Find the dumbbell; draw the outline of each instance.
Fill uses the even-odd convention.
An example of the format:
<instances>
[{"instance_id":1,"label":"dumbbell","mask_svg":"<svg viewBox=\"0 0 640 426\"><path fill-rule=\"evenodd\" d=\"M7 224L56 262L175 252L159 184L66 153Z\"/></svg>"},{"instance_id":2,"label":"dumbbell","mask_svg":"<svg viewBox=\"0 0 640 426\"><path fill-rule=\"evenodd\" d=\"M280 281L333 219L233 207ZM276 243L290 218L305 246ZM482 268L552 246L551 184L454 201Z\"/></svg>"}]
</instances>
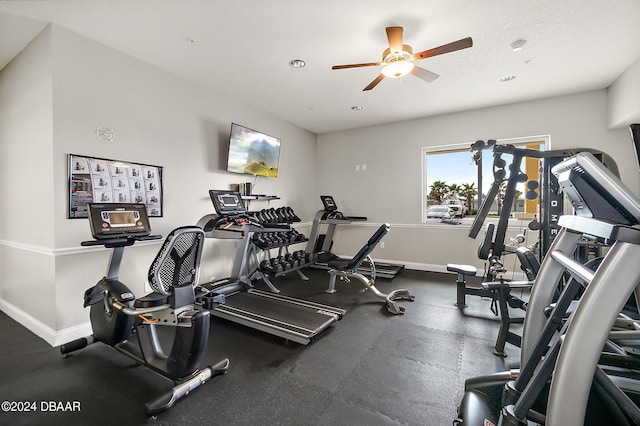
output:
<instances>
[{"instance_id":1,"label":"dumbbell","mask_svg":"<svg viewBox=\"0 0 640 426\"><path fill-rule=\"evenodd\" d=\"M291 207L287 207L286 209L287 211L288 216L289 215L291 223L292 222L300 222L301 220L294 212L292 208Z\"/></svg>"},{"instance_id":2,"label":"dumbbell","mask_svg":"<svg viewBox=\"0 0 640 426\"><path fill-rule=\"evenodd\" d=\"M303 250L299 250L295 252L294 252L292 256L298 263L300 266L305 264L306 262L305 257L305 253Z\"/></svg>"},{"instance_id":3,"label":"dumbbell","mask_svg":"<svg viewBox=\"0 0 640 426\"><path fill-rule=\"evenodd\" d=\"M286 253L284 256L284 261L290 264L291 266L291 268L295 268L299 266L298 262L294 257L292 253Z\"/></svg>"},{"instance_id":4,"label":"dumbbell","mask_svg":"<svg viewBox=\"0 0 640 426\"><path fill-rule=\"evenodd\" d=\"M273 248L278 246L279 245L279 241L273 233L268 233L265 235L265 239L266 239L268 243L267 247L269 248Z\"/></svg>"},{"instance_id":5,"label":"dumbbell","mask_svg":"<svg viewBox=\"0 0 640 426\"><path fill-rule=\"evenodd\" d=\"M280 262L278 258L271 258L269 261L271 265L274 272L275 273L277 274L284 271L284 267Z\"/></svg>"},{"instance_id":6,"label":"dumbbell","mask_svg":"<svg viewBox=\"0 0 640 426\"><path fill-rule=\"evenodd\" d=\"M265 223L265 219L261 212L254 212L253 215L257 222L261 224L263 224Z\"/></svg>"},{"instance_id":7,"label":"dumbbell","mask_svg":"<svg viewBox=\"0 0 640 426\"><path fill-rule=\"evenodd\" d=\"M274 269L270 261L266 259L261 261L259 266L262 271L268 272L272 272L275 270Z\"/></svg>"},{"instance_id":8,"label":"dumbbell","mask_svg":"<svg viewBox=\"0 0 640 426\"><path fill-rule=\"evenodd\" d=\"M283 233L279 232L277 232L273 234L273 237L277 247L281 247L285 245L288 241L283 235Z\"/></svg>"},{"instance_id":9,"label":"dumbbell","mask_svg":"<svg viewBox=\"0 0 640 426\"><path fill-rule=\"evenodd\" d=\"M296 241L296 235L294 231L286 231L284 234L285 237L287 242L290 243L295 243Z\"/></svg>"},{"instance_id":10,"label":"dumbbell","mask_svg":"<svg viewBox=\"0 0 640 426\"><path fill-rule=\"evenodd\" d=\"M262 219L262 222L260 223L265 224L272 223L273 221L267 211L267 210L264 209L260 211L260 215Z\"/></svg>"},{"instance_id":11,"label":"dumbbell","mask_svg":"<svg viewBox=\"0 0 640 426\"><path fill-rule=\"evenodd\" d=\"M271 208L267 210L267 214L271 221L271 223L278 223L278 218L274 208Z\"/></svg>"},{"instance_id":12,"label":"dumbbell","mask_svg":"<svg viewBox=\"0 0 640 426\"><path fill-rule=\"evenodd\" d=\"M275 210L275 212L279 223L287 223L288 221L283 207L280 207Z\"/></svg>"},{"instance_id":13,"label":"dumbbell","mask_svg":"<svg viewBox=\"0 0 640 426\"><path fill-rule=\"evenodd\" d=\"M258 213L256 212L250 212L252 213L248 213L248 217L250 218L254 221L260 223L260 218L259 220Z\"/></svg>"},{"instance_id":14,"label":"dumbbell","mask_svg":"<svg viewBox=\"0 0 640 426\"><path fill-rule=\"evenodd\" d=\"M262 234L254 234L252 238L253 241L259 248L264 249L268 246L268 242L264 237Z\"/></svg>"},{"instance_id":15,"label":"dumbbell","mask_svg":"<svg viewBox=\"0 0 640 426\"><path fill-rule=\"evenodd\" d=\"M285 256L279 256L278 258L279 264L283 266L284 271L290 270L292 266L290 262L287 261L284 257Z\"/></svg>"},{"instance_id":16,"label":"dumbbell","mask_svg":"<svg viewBox=\"0 0 640 426\"><path fill-rule=\"evenodd\" d=\"M274 244L274 248L278 248L283 246L284 244L284 242L280 233L274 233L273 236Z\"/></svg>"},{"instance_id":17,"label":"dumbbell","mask_svg":"<svg viewBox=\"0 0 640 426\"><path fill-rule=\"evenodd\" d=\"M293 221L293 216L292 218L291 212L292 210L288 207L282 207L281 209L281 213L283 217L284 217L286 222L290 222L289 223Z\"/></svg>"}]
</instances>

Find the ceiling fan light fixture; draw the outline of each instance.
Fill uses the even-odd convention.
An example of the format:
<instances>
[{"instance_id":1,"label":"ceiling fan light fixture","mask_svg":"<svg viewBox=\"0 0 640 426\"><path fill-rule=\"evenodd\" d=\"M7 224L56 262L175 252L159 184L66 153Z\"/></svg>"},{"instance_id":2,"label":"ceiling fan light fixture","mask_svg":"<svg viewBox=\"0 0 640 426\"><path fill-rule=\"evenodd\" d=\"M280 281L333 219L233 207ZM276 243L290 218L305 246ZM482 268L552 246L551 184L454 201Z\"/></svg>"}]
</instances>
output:
<instances>
[{"instance_id":1,"label":"ceiling fan light fixture","mask_svg":"<svg viewBox=\"0 0 640 426\"><path fill-rule=\"evenodd\" d=\"M420 60L468 48L473 46L473 41L471 37L467 37L462 39L414 54L411 46L402 43L403 27L386 27L388 43L389 47L383 52L381 62L374 62L338 65L331 66L332 70L380 66L382 67L381 73L362 90L368 91L373 89L382 81L386 78L400 78L409 73L427 82L431 82L438 78L438 74L414 65L414 61Z\"/></svg>"},{"instance_id":2,"label":"ceiling fan light fixture","mask_svg":"<svg viewBox=\"0 0 640 426\"><path fill-rule=\"evenodd\" d=\"M411 61L405 60L400 60L391 62L384 66L382 70L382 74L386 77L391 78L399 78L404 76L411 72L414 68L415 64Z\"/></svg>"}]
</instances>

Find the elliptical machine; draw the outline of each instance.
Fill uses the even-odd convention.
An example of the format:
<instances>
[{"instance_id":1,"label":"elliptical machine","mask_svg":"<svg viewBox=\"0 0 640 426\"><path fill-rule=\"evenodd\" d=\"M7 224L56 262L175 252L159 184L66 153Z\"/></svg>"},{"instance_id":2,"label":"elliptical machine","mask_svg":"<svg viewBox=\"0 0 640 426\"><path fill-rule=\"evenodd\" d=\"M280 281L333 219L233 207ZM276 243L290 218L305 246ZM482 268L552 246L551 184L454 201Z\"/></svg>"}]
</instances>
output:
<instances>
[{"instance_id":1,"label":"elliptical machine","mask_svg":"<svg viewBox=\"0 0 640 426\"><path fill-rule=\"evenodd\" d=\"M209 326L209 311L198 308L195 304L194 288L198 281L200 261L204 242L204 232L199 227L181 227L172 231L167 237L149 269L148 280L153 292L146 296L136 299L133 293L117 278L125 247L133 245L138 241L161 239L160 235L151 235L145 204L111 204L89 203L88 208L90 226L95 240L81 242L83 246L101 245L113 249L105 277L84 293L84 307L90 306L90 318L93 332L91 336L75 340L60 347L61 354L71 353L97 341L102 342L174 382L174 387L161 396L145 405L145 413L150 417L172 407L175 402L213 377L228 372L229 360L225 359L212 366L199 368L207 345ZM160 325L176 328L171 353L166 354L162 348L157 329Z\"/></svg>"}]
</instances>

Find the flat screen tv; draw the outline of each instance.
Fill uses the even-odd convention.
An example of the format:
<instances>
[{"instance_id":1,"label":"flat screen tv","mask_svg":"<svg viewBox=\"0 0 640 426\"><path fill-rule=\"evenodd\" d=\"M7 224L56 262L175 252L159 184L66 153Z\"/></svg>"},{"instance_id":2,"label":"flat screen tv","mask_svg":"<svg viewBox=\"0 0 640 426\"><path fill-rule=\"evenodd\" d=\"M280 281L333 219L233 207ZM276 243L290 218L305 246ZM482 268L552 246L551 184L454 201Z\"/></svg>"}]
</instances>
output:
<instances>
[{"instance_id":1,"label":"flat screen tv","mask_svg":"<svg viewBox=\"0 0 640 426\"><path fill-rule=\"evenodd\" d=\"M278 169L281 143L280 139L265 134L232 122L231 129L227 167L227 171L235 173L240 173L274 178L278 176Z\"/></svg>"}]
</instances>

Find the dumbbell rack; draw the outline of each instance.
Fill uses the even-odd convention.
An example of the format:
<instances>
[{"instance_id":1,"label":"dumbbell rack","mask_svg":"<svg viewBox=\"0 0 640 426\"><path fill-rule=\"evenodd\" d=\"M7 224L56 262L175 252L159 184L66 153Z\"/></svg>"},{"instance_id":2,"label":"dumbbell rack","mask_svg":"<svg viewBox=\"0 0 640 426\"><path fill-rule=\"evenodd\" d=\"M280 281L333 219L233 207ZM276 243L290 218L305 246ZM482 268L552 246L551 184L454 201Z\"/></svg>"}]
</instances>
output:
<instances>
[{"instance_id":1,"label":"dumbbell rack","mask_svg":"<svg viewBox=\"0 0 640 426\"><path fill-rule=\"evenodd\" d=\"M269 274L278 277L293 272L297 273L302 280L309 280L300 270L313 262L313 256L301 250L290 253L289 247L295 244L307 242L308 238L291 227L291 223L301 221L289 206L276 209L268 209L251 212L246 213L254 222L241 225L232 225L221 228L211 226L221 217L216 214L209 214L200 219L197 225L204 229L206 237L220 239L241 239L234 258L231 276L250 288L252 281L261 280L275 293L279 292L269 278ZM260 259L260 253L268 253L273 249L278 249L277 256L267 259Z\"/></svg>"},{"instance_id":2,"label":"dumbbell rack","mask_svg":"<svg viewBox=\"0 0 640 426\"><path fill-rule=\"evenodd\" d=\"M295 271L302 280L309 280L300 270L313 262L313 257L301 249L290 253L289 246L297 244L307 242L308 238L291 227L292 223L301 221L291 207L281 207L276 209L272 208L248 213L254 220L264 227L251 235L251 245L249 249L249 256L255 259L258 267L251 278L263 280L273 291L274 287L269 280L269 274L278 277ZM277 256L266 259L260 260L260 253L268 253L273 249L278 249Z\"/></svg>"}]
</instances>

